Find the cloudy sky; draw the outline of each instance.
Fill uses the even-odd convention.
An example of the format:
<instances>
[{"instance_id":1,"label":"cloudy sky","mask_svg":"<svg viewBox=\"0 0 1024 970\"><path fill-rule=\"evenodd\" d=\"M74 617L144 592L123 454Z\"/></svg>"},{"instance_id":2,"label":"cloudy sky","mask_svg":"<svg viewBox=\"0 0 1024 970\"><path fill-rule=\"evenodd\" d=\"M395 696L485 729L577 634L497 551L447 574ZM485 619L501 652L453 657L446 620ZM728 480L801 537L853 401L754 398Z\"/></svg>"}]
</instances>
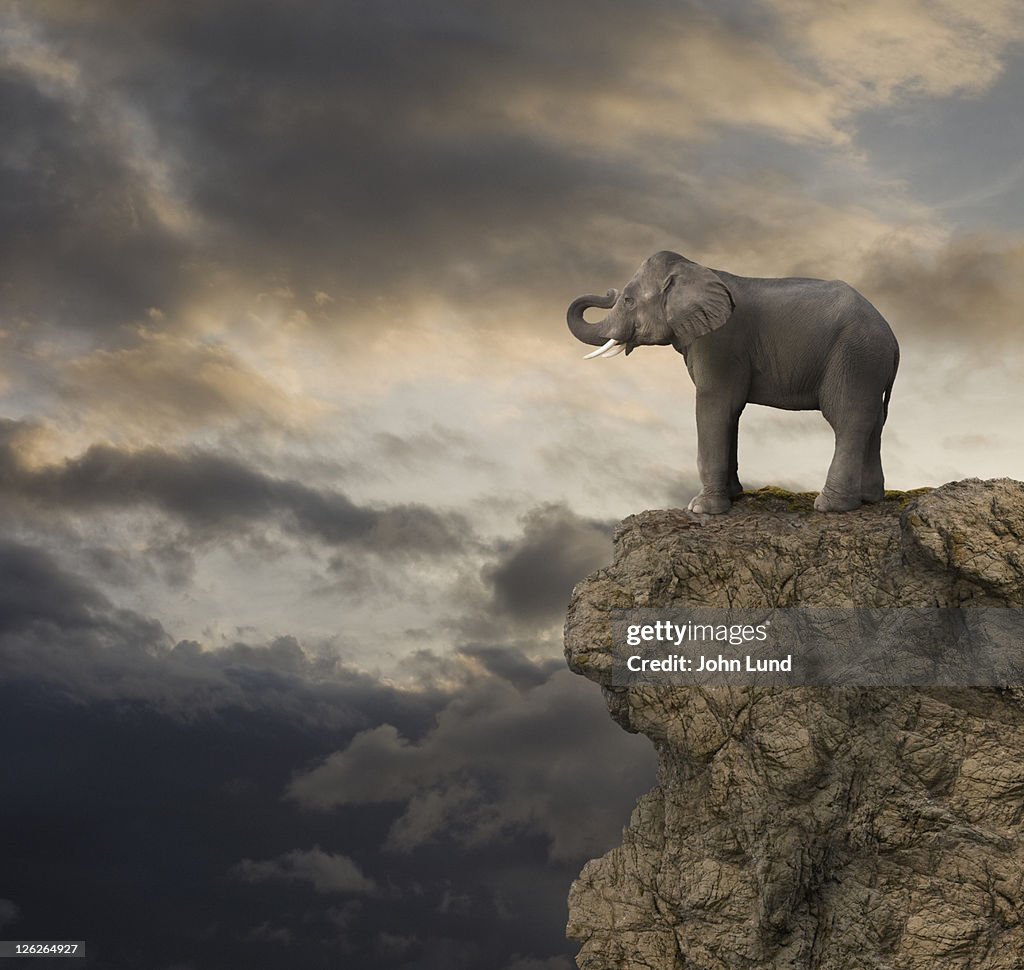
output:
<instances>
[{"instance_id":1,"label":"cloudy sky","mask_svg":"<svg viewBox=\"0 0 1024 970\"><path fill-rule=\"evenodd\" d=\"M4 136L0 145L0 639L7 771L0 800L9 848L0 911L5 939L87 939L94 966L194 970L227 966L567 970L574 947L562 939L566 888L584 861L614 845L635 797L655 780L651 746L612 725L596 688L563 670L559 627L571 584L608 560L613 523L637 510L684 504L696 489L693 392L678 356L665 347L588 363L564 325L565 306L577 295L621 286L645 256L664 248L739 275L843 277L888 317L903 351L882 451L889 487L910 488L971 476L1024 478L1021 310L1024 305L1024 28L1013 0L926 0L528 3L521 0L244 0L14 0L0 11ZM748 408L740 429L742 481L817 490L832 452L821 416Z\"/></svg>"}]
</instances>

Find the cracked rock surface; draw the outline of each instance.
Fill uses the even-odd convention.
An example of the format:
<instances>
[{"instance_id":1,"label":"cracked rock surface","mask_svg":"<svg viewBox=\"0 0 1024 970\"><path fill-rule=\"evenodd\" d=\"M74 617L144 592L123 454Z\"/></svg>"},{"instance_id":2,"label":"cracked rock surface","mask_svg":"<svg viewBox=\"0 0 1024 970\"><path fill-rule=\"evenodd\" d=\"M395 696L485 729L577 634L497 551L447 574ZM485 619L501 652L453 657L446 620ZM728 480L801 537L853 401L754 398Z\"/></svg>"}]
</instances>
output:
<instances>
[{"instance_id":1,"label":"cracked rock surface","mask_svg":"<svg viewBox=\"0 0 1024 970\"><path fill-rule=\"evenodd\" d=\"M639 607L897 606L1024 607L1024 482L964 480L922 493L900 493L876 505L835 516L814 512L809 497L766 490L742 497L725 516L700 516L681 511L648 511L625 520L616 532L614 563L576 586L564 633L569 667L602 686L612 716L627 730L649 736L659 755L658 785L638 801L620 847L587 864L570 891L568 934L583 944L576 962L584 970L760 970L794 968L842 970L1020 970L1024 958L1024 689L931 688L610 687L611 610Z\"/></svg>"}]
</instances>

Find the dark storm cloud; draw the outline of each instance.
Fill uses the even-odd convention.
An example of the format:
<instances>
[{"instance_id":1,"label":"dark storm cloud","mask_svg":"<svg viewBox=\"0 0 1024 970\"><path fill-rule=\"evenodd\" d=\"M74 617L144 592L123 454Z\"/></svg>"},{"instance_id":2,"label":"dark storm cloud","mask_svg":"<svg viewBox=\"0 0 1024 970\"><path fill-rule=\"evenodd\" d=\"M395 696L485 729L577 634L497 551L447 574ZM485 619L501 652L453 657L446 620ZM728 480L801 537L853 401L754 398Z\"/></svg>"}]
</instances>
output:
<instances>
[{"instance_id":1,"label":"dark storm cloud","mask_svg":"<svg viewBox=\"0 0 1024 970\"><path fill-rule=\"evenodd\" d=\"M84 643L117 647L133 654L170 646L169 638L159 623L128 610L115 609L102 595L78 578L62 570L49 555L35 548L11 541L0 541L0 643L11 643L25 637L38 642L41 650L60 652L59 645L80 640ZM12 666L7 671L10 675L16 669Z\"/></svg>"},{"instance_id":2,"label":"dark storm cloud","mask_svg":"<svg viewBox=\"0 0 1024 970\"><path fill-rule=\"evenodd\" d=\"M559 967L574 947L563 940L566 889L585 858L612 845L635 797L653 778L653 753L646 741L627 735L611 722L595 686L510 647L505 662L477 647L448 662L446 684L403 689L308 654L294 638L205 652L189 641L174 645L158 623L120 609L38 550L7 543L0 551L0 590L11 590L14 603L2 602L0 703L5 711L8 764L0 783L0 823L13 846L2 914L24 939L88 929L91 965L114 969L159 965L305 967L345 966L395 968ZM54 798L55 784L75 797Z\"/></svg>"},{"instance_id":3,"label":"dark storm cloud","mask_svg":"<svg viewBox=\"0 0 1024 970\"><path fill-rule=\"evenodd\" d=\"M564 505L547 505L532 510L524 517L522 538L504 544L499 550L497 562L486 567L483 576L493 590L493 608L501 614L526 625L542 625L554 622L564 613L573 586L591 572L610 562L612 523L581 518Z\"/></svg>"},{"instance_id":4,"label":"dark storm cloud","mask_svg":"<svg viewBox=\"0 0 1024 970\"><path fill-rule=\"evenodd\" d=\"M299 803L323 810L344 806L401 802L406 809L391 827L386 844L392 852L412 852L432 842L470 847L514 842L520 833L534 831L549 839L552 858L572 859L591 855L621 821L622 804L607 802L609 781L591 767L604 763L620 778L614 785L634 790L651 766L625 735L609 736L599 728L607 714L594 708L588 686L563 669L524 692L495 679L482 678L463 688L439 716L437 728L415 744L388 723L358 734L349 745L291 783L288 794ZM569 805L582 797L594 806L585 822L573 814ZM595 731L603 738L595 744Z\"/></svg>"},{"instance_id":5,"label":"dark storm cloud","mask_svg":"<svg viewBox=\"0 0 1024 970\"><path fill-rule=\"evenodd\" d=\"M365 710L393 708L398 720L423 727L424 711L433 708L441 695L433 685L425 684L419 694L400 694L334 658L310 656L293 636L281 636L262 646L238 642L220 650L204 651L198 643L184 640L177 643L158 621L114 604L88 582L64 568L49 554L27 545L8 541L0 544L0 659L5 683L44 683L54 690L86 700L140 702L174 717L188 718L226 709L271 711L279 717L320 728L367 725Z\"/></svg>"},{"instance_id":6,"label":"dark storm cloud","mask_svg":"<svg viewBox=\"0 0 1024 970\"><path fill-rule=\"evenodd\" d=\"M0 73L0 97L5 105L5 146L0 155L0 185L3 193L5 228L0 237L0 256L4 260L3 306L10 318L104 328L141 315L148 307L172 304L191 274L182 269L191 255L190 243L157 218L143 174L133 165L128 144L130 118L112 118L109 103L57 54L48 59L30 30L21 31L9 8L6 17L8 51L21 48L24 56L6 58Z\"/></svg>"},{"instance_id":7,"label":"dark storm cloud","mask_svg":"<svg viewBox=\"0 0 1024 970\"><path fill-rule=\"evenodd\" d=\"M422 505L411 504L374 508L356 504L339 492L313 488L298 481L271 477L236 459L206 452L172 453L153 448L139 451L123 451L107 445L94 445L79 457L34 469L23 465L15 441L24 424L0 420L0 489L11 496L60 510L78 511L96 508L123 509L140 506L156 508L187 523L200 537L237 532L276 520L291 531L333 545L353 544L383 556L445 555L461 551L471 540L471 529L462 515L439 512Z\"/></svg>"},{"instance_id":8,"label":"dark storm cloud","mask_svg":"<svg viewBox=\"0 0 1024 970\"><path fill-rule=\"evenodd\" d=\"M460 647L459 653L463 656L479 662L487 672L521 690L533 688L545 682L555 670L561 669L563 662L561 658L552 658L543 663L531 659L516 649L491 645L473 644Z\"/></svg>"},{"instance_id":9,"label":"dark storm cloud","mask_svg":"<svg viewBox=\"0 0 1024 970\"><path fill-rule=\"evenodd\" d=\"M0 576L4 577L0 589L0 632L20 629L42 618L55 624L60 628L88 628L94 624L94 608L104 604L102 597L73 577L60 571L49 557L38 550L5 540L0 549Z\"/></svg>"}]
</instances>

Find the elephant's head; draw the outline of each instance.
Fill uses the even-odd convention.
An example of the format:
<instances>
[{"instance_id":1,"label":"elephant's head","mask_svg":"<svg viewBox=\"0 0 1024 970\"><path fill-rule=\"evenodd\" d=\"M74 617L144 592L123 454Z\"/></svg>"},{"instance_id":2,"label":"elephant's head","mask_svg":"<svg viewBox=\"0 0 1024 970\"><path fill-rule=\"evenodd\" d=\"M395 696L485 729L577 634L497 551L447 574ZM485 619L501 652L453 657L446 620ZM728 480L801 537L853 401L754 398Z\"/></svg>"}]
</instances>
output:
<instances>
[{"instance_id":1,"label":"elephant's head","mask_svg":"<svg viewBox=\"0 0 1024 970\"><path fill-rule=\"evenodd\" d=\"M663 251L647 258L621 292L609 290L606 297L584 296L575 300L568 309L567 320L571 332L578 339L600 349L586 355L586 359L599 356L612 357L624 350L628 354L638 345L672 345L681 352L692 341L721 327L728 319L735 305L729 290L719 277L710 270L673 252ZM589 306L611 309L604 319L592 324L584 320L583 313Z\"/></svg>"}]
</instances>

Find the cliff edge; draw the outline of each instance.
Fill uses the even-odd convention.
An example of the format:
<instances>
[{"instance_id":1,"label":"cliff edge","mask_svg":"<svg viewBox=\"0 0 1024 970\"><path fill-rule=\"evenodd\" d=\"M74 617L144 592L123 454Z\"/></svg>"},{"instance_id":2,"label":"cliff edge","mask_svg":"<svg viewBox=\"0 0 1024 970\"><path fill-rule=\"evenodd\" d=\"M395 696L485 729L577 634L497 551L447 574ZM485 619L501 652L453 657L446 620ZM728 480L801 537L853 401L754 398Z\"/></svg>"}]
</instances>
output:
<instances>
[{"instance_id":1,"label":"cliff edge","mask_svg":"<svg viewBox=\"0 0 1024 970\"><path fill-rule=\"evenodd\" d=\"M767 490L743 496L726 515L711 517L676 511L646 512L626 519L616 531L614 561L575 588L565 628L565 654L572 670L601 684L612 716L627 730L649 736L659 755L658 785L638 801L620 847L587 864L570 891L568 935L583 944L576 962L582 970L780 970L785 967L830 970L1010 970L1024 965L1024 689L826 688L611 686L611 611L639 607L1024 607L1024 482L968 480L914 493L890 493L884 502L839 515L816 513L809 497Z\"/></svg>"}]
</instances>

